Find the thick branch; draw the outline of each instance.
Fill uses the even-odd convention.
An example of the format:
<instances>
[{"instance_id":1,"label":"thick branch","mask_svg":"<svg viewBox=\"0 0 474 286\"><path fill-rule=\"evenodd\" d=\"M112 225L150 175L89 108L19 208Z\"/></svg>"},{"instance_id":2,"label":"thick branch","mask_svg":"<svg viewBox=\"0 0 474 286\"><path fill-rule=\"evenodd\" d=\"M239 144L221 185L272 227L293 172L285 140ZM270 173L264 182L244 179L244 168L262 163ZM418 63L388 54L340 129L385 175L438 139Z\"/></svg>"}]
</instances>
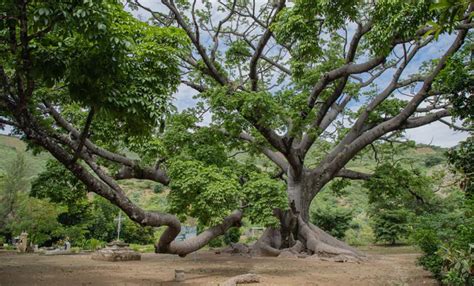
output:
<instances>
[{"instance_id":1,"label":"thick branch","mask_svg":"<svg viewBox=\"0 0 474 286\"><path fill-rule=\"evenodd\" d=\"M257 66L259 60L265 47L270 39L272 35L272 31L268 27L260 39L260 40L250 61L249 76L251 83L251 90L255 91L258 89L258 85ZM278 13L284 8L285 4L285 0L279 0L277 6L268 26L270 26L277 16Z\"/></svg>"},{"instance_id":2,"label":"thick branch","mask_svg":"<svg viewBox=\"0 0 474 286\"><path fill-rule=\"evenodd\" d=\"M72 160L73 160L74 163L78 158L80 153L81 152L84 145L85 141L89 134L89 132L92 122L95 111L94 107L91 107L87 117L85 125L83 130L79 138L79 143L76 151Z\"/></svg>"},{"instance_id":3,"label":"thick branch","mask_svg":"<svg viewBox=\"0 0 474 286\"><path fill-rule=\"evenodd\" d=\"M343 168L345 169L341 169L336 175L336 177L358 180L369 180L372 176L372 174L369 174L356 171L347 169Z\"/></svg>"},{"instance_id":4,"label":"thick branch","mask_svg":"<svg viewBox=\"0 0 474 286\"><path fill-rule=\"evenodd\" d=\"M257 147L264 155L278 166L282 171L286 172L289 164L282 153L276 151L272 151L270 148L263 146L258 145ZM255 139L250 135L246 133L243 132L239 134L239 138L243 140L251 143L255 143ZM223 132L227 134L226 130Z\"/></svg>"},{"instance_id":5,"label":"thick branch","mask_svg":"<svg viewBox=\"0 0 474 286\"><path fill-rule=\"evenodd\" d=\"M114 153L97 146L88 139L84 139L84 146L92 153L104 159L123 165L123 170L134 170L121 173L120 171L116 179L129 179L133 178L154 180L165 185L169 184L169 179L164 171L158 168L144 167L140 167L136 161L119 154ZM44 102L48 112L52 115L56 122L63 128L72 134L75 138L79 138L81 136L80 132L76 129L60 115L50 103Z\"/></svg>"}]
</instances>

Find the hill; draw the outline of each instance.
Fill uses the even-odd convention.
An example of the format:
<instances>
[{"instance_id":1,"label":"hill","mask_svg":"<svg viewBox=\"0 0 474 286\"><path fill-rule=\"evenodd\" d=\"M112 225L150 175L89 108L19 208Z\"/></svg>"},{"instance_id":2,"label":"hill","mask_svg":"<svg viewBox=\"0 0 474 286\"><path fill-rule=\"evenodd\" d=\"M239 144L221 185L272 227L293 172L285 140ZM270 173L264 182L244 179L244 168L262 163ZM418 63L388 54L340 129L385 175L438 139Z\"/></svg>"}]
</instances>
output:
<instances>
[{"instance_id":1,"label":"hill","mask_svg":"<svg viewBox=\"0 0 474 286\"><path fill-rule=\"evenodd\" d=\"M35 156L31 150L27 150L26 144L18 138L16 137L4 135L0 135L0 173L4 173L10 162L15 159L17 152L24 152L26 161L29 167L30 172L30 176L35 176L41 172L45 167L46 162L51 156L46 153L41 153L36 155Z\"/></svg>"}]
</instances>

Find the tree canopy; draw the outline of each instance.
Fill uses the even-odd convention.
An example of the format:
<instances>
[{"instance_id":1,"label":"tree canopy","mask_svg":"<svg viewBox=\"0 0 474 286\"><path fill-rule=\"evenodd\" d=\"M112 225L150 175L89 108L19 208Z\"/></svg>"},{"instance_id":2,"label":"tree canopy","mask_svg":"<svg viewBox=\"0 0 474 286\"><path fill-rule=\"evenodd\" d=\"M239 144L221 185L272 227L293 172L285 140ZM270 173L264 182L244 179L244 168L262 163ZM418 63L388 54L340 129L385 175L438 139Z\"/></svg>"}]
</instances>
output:
<instances>
[{"instance_id":1,"label":"tree canopy","mask_svg":"<svg viewBox=\"0 0 474 286\"><path fill-rule=\"evenodd\" d=\"M308 252L334 254L356 252L309 223L309 207L314 197L334 178L367 179L374 175L346 168L347 164L360 154L403 138L404 131L438 121L455 126L444 118L454 115L453 106L468 105L472 99L471 28L472 3L453 8L456 12L447 18L445 6L432 9L433 1L351 1L299 0L289 4L284 1L183 1L163 0L155 7L147 7L140 0L128 1L128 8L144 10L152 19L142 23L126 11L121 1L22 1L2 1L0 20L0 125L9 125L31 145L50 153L91 191L104 197L124 211L132 220L144 226L168 226L156 246L156 251L184 255L196 250L232 226L239 226L244 213L257 222L272 226L262 244L266 252L279 253L279 248L293 247L300 238ZM131 201L116 181L134 178L152 180L171 187L169 213L145 211ZM177 113L170 101L180 83L196 90L199 103L193 108ZM210 227L189 242L174 241L181 228L180 220L188 216L197 217L200 223ZM422 58L427 51L438 48L441 37L444 47L434 57ZM246 162L235 158L239 151L251 154ZM211 124L201 124L206 113L212 117ZM307 159L309 152L318 160L310 163ZM428 23L446 23L439 29ZM469 125L455 128L472 130Z\"/></svg>"}]
</instances>

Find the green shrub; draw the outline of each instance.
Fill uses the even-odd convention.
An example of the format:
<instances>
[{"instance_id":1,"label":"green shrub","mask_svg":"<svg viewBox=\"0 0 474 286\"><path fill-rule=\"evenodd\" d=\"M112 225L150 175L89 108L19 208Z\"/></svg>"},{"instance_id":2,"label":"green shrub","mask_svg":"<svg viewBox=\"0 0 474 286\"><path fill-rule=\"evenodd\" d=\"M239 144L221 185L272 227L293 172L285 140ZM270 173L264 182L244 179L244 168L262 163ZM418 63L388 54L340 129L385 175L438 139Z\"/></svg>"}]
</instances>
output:
<instances>
[{"instance_id":1,"label":"green shrub","mask_svg":"<svg viewBox=\"0 0 474 286\"><path fill-rule=\"evenodd\" d=\"M360 217L356 217L351 224L350 228L345 233L344 239L348 244L356 246L363 246L371 244L375 241L375 237L372 229L366 217L362 216Z\"/></svg>"},{"instance_id":2,"label":"green shrub","mask_svg":"<svg viewBox=\"0 0 474 286\"><path fill-rule=\"evenodd\" d=\"M223 239L225 244L228 245L232 244L230 243L235 243L239 242L241 234L240 228L234 227L232 227L226 232Z\"/></svg>"},{"instance_id":3,"label":"green shrub","mask_svg":"<svg viewBox=\"0 0 474 286\"><path fill-rule=\"evenodd\" d=\"M442 282L446 284L456 286L470 285L474 285L474 279L473 277L474 273L472 272L474 265L474 244L470 244L468 249L463 249L459 250L455 248L450 248L442 247L438 252L443 262L442 268L443 274Z\"/></svg>"},{"instance_id":4,"label":"green shrub","mask_svg":"<svg viewBox=\"0 0 474 286\"><path fill-rule=\"evenodd\" d=\"M101 248L105 246L106 243L102 241L98 240L94 238L92 238L90 239L85 241L84 245L83 246L84 249L93 250L95 251L96 250Z\"/></svg>"},{"instance_id":5,"label":"green shrub","mask_svg":"<svg viewBox=\"0 0 474 286\"><path fill-rule=\"evenodd\" d=\"M446 159L441 156L436 154L437 155L431 155L427 157L424 161L424 165L429 168L435 166L436 166L444 162Z\"/></svg>"},{"instance_id":6,"label":"green shrub","mask_svg":"<svg viewBox=\"0 0 474 286\"><path fill-rule=\"evenodd\" d=\"M349 209L341 207L337 205L331 205L327 204L319 207L314 210L311 215L311 222L329 233L335 237L340 239L344 237L346 231L349 229L352 218L352 211Z\"/></svg>"},{"instance_id":7,"label":"green shrub","mask_svg":"<svg viewBox=\"0 0 474 286\"><path fill-rule=\"evenodd\" d=\"M373 212L373 228L375 236L376 241L383 242L387 242L394 246L398 240L408 237L409 232L409 219L411 212L405 209L397 209L391 210L383 209L379 209L378 212Z\"/></svg>"},{"instance_id":8,"label":"green shrub","mask_svg":"<svg viewBox=\"0 0 474 286\"><path fill-rule=\"evenodd\" d=\"M343 188L346 184L343 183L346 181L338 181L338 184L332 185L330 189L320 195L312 204L310 211L310 220L311 222L330 234L340 239L344 237L346 231L350 228L352 219L353 211L352 209L345 206L341 206L338 200L338 195L336 194L334 189L338 189L337 193L341 192L340 188Z\"/></svg>"},{"instance_id":9,"label":"green shrub","mask_svg":"<svg viewBox=\"0 0 474 286\"><path fill-rule=\"evenodd\" d=\"M448 285L473 285L472 272L474 268L473 258L474 226L474 219L472 216L472 200L468 200L460 205L450 206L446 206L435 214L429 214L418 218L411 237L425 254L419 259L419 263L434 274L437 279Z\"/></svg>"},{"instance_id":10,"label":"green shrub","mask_svg":"<svg viewBox=\"0 0 474 286\"><path fill-rule=\"evenodd\" d=\"M222 247L224 245L223 240L221 237L216 237L218 238L215 238L210 241L209 240L208 246L213 248Z\"/></svg>"},{"instance_id":11,"label":"green shrub","mask_svg":"<svg viewBox=\"0 0 474 286\"><path fill-rule=\"evenodd\" d=\"M159 194L163 192L164 190L164 189L163 185L159 184L157 184L153 189L153 190L155 194Z\"/></svg>"}]
</instances>

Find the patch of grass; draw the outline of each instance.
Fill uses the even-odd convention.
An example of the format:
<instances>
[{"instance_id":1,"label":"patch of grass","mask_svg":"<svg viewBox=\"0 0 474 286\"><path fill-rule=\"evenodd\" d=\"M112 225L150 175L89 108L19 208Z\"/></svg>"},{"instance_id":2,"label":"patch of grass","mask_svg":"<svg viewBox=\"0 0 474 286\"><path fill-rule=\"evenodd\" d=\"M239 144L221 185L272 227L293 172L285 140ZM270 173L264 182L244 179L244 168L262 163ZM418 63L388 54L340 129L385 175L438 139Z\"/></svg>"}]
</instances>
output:
<instances>
[{"instance_id":1,"label":"patch of grass","mask_svg":"<svg viewBox=\"0 0 474 286\"><path fill-rule=\"evenodd\" d=\"M134 244L130 244L130 248L135 251L142 253L153 253L155 249L153 244L144 245Z\"/></svg>"}]
</instances>

